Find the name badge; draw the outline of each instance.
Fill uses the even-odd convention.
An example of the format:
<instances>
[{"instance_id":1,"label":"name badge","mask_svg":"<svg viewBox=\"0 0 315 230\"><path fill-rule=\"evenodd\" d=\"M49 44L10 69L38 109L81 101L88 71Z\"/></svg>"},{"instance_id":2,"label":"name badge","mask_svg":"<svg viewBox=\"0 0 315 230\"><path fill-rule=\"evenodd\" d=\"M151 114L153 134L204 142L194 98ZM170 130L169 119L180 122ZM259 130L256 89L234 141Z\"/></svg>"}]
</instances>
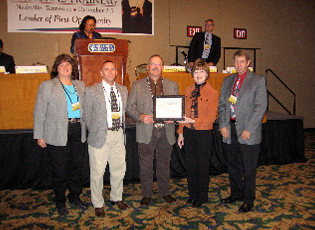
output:
<instances>
[{"instance_id":1,"label":"name badge","mask_svg":"<svg viewBox=\"0 0 315 230\"><path fill-rule=\"evenodd\" d=\"M76 111L76 110L80 109L80 104L81 103L77 102L71 105L72 109L72 111Z\"/></svg>"},{"instance_id":2,"label":"name badge","mask_svg":"<svg viewBox=\"0 0 315 230\"><path fill-rule=\"evenodd\" d=\"M112 112L112 119L120 119L120 112Z\"/></svg>"},{"instance_id":3,"label":"name badge","mask_svg":"<svg viewBox=\"0 0 315 230\"><path fill-rule=\"evenodd\" d=\"M227 100L233 104L236 104L237 100L238 99L234 96L232 94L229 99Z\"/></svg>"},{"instance_id":4,"label":"name badge","mask_svg":"<svg viewBox=\"0 0 315 230\"><path fill-rule=\"evenodd\" d=\"M205 46L205 49L210 49L210 45L209 44L205 44L204 48Z\"/></svg>"}]
</instances>

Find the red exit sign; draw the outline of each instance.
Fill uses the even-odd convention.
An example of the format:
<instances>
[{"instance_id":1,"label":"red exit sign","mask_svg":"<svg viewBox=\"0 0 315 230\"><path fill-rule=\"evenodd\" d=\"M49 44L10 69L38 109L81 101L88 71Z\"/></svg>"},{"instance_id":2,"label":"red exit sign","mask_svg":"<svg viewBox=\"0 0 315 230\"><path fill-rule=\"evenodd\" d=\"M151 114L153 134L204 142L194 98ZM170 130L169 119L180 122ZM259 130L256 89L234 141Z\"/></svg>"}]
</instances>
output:
<instances>
[{"instance_id":1,"label":"red exit sign","mask_svg":"<svg viewBox=\"0 0 315 230\"><path fill-rule=\"evenodd\" d=\"M239 39L247 39L247 30L245 29L238 28L234 28L234 38Z\"/></svg>"},{"instance_id":2,"label":"red exit sign","mask_svg":"<svg viewBox=\"0 0 315 230\"><path fill-rule=\"evenodd\" d=\"M187 26L187 35L188 37L192 37L196 34L194 33L202 32L202 27L200 26Z\"/></svg>"}]
</instances>

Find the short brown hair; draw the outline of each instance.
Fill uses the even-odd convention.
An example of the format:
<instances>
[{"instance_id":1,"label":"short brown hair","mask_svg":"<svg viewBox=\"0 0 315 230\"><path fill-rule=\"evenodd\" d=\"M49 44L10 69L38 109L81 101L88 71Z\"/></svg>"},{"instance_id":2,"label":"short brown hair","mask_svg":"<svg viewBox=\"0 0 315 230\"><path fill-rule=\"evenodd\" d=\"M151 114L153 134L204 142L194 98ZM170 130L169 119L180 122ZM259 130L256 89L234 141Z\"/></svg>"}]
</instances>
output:
<instances>
[{"instance_id":1,"label":"short brown hair","mask_svg":"<svg viewBox=\"0 0 315 230\"><path fill-rule=\"evenodd\" d=\"M207 80L209 79L209 67L208 63L204 61L205 60L200 58L198 59L194 62L194 67L193 65L192 70L191 72L193 77L194 77L193 75L196 69L197 70L202 70L206 71L207 75L206 81Z\"/></svg>"},{"instance_id":2,"label":"short brown hair","mask_svg":"<svg viewBox=\"0 0 315 230\"><path fill-rule=\"evenodd\" d=\"M58 76L58 67L61 63L65 62L69 62L71 64L72 68L71 79L76 79L77 75L77 68L76 64L74 60L70 55L66 54L61 54L56 57L52 68L51 75L51 79L52 79Z\"/></svg>"},{"instance_id":3,"label":"short brown hair","mask_svg":"<svg viewBox=\"0 0 315 230\"><path fill-rule=\"evenodd\" d=\"M249 61L250 60L250 56L247 52L246 50L242 49L239 50L234 54L233 59L235 62L235 56L240 56L238 57L245 56L246 57L246 61Z\"/></svg>"},{"instance_id":4,"label":"short brown hair","mask_svg":"<svg viewBox=\"0 0 315 230\"><path fill-rule=\"evenodd\" d=\"M209 23L209 21L212 22L213 25L215 25L214 20L212 19L207 19L205 22L206 25L208 21Z\"/></svg>"},{"instance_id":5,"label":"short brown hair","mask_svg":"<svg viewBox=\"0 0 315 230\"><path fill-rule=\"evenodd\" d=\"M149 65L151 60L153 57L159 57L162 61L162 65L164 65L164 61L161 56L157 54L152 54L154 55L150 56L148 63Z\"/></svg>"}]
</instances>

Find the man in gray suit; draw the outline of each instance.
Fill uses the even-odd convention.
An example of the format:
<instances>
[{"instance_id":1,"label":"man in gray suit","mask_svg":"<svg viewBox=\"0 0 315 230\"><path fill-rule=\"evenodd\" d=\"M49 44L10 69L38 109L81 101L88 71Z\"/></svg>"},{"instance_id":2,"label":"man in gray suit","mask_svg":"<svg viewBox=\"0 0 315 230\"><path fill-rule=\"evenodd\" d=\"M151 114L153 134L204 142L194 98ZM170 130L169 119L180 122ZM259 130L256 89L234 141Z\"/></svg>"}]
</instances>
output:
<instances>
[{"instance_id":1,"label":"man in gray suit","mask_svg":"<svg viewBox=\"0 0 315 230\"><path fill-rule=\"evenodd\" d=\"M161 78L161 74L163 70L163 61L161 57L155 54L150 57L147 67L150 76L134 82L131 88L126 109L128 115L136 121L136 140L138 143L138 149L140 169L141 190L143 199L141 201L141 206L149 206L153 193L152 189L153 185L153 167L154 153L156 150L156 161L157 165L156 170L157 180L160 197L165 200L168 204L172 204L176 202L176 200L170 196L170 163L173 146L176 142L175 133L175 126L173 122L168 121L161 123L156 123L153 119L153 96L166 95L179 95L179 89L177 83L168 79Z\"/></svg>"},{"instance_id":2,"label":"man in gray suit","mask_svg":"<svg viewBox=\"0 0 315 230\"><path fill-rule=\"evenodd\" d=\"M102 195L103 185L103 177L107 163L109 163L111 191L110 196L110 201L118 206L122 210L128 209L128 205L122 201L123 181L126 169L125 155L126 153L124 141L124 134L125 108L127 100L128 92L126 87L115 83L114 81L117 74L116 67L112 61L105 61L100 72L103 78L101 82L86 89L83 101L84 112L83 117L89 132L87 140L88 145L90 169L90 176L91 198L95 211L96 216L105 216L104 206L104 200Z\"/></svg>"},{"instance_id":3,"label":"man in gray suit","mask_svg":"<svg viewBox=\"0 0 315 230\"><path fill-rule=\"evenodd\" d=\"M260 146L262 135L262 120L267 108L267 94L265 77L259 75L248 70L248 67L251 63L249 55L245 50L238 50L234 55L233 59L237 74L233 74L225 78L222 85L219 103L219 128L222 135L226 153L231 191L231 195L227 198L221 200L222 203L232 203L236 201L245 201L239 209L239 212L243 213L248 212L252 209L255 198L256 170L259 156Z\"/></svg>"}]
</instances>

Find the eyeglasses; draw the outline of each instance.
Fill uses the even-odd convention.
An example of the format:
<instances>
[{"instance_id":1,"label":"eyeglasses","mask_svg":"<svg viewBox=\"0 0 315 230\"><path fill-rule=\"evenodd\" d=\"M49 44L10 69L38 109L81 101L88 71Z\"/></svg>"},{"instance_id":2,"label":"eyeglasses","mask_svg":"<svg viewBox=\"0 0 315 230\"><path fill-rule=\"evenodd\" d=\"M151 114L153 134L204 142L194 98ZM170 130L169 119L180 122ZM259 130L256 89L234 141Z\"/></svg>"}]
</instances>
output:
<instances>
[{"instance_id":1,"label":"eyeglasses","mask_svg":"<svg viewBox=\"0 0 315 230\"><path fill-rule=\"evenodd\" d=\"M161 63L148 63L152 66L158 66L158 67L162 65Z\"/></svg>"},{"instance_id":2,"label":"eyeglasses","mask_svg":"<svg viewBox=\"0 0 315 230\"><path fill-rule=\"evenodd\" d=\"M214 26L216 24L211 23L207 24L209 23L205 24L205 26Z\"/></svg>"}]
</instances>

